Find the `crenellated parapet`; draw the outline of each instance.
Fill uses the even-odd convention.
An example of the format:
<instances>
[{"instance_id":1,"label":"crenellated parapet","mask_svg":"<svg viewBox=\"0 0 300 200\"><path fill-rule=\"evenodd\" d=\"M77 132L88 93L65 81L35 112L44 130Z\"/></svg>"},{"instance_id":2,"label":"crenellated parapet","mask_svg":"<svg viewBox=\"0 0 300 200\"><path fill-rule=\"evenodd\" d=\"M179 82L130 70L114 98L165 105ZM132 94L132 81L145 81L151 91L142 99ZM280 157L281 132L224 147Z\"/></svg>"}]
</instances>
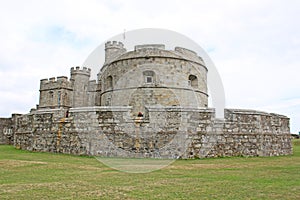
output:
<instances>
[{"instance_id":1,"label":"crenellated parapet","mask_svg":"<svg viewBox=\"0 0 300 200\"><path fill-rule=\"evenodd\" d=\"M175 51L179 52L186 55L197 56L197 53L196 52L189 49L188 49L181 47L175 47Z\"/></svg>"},{"instance_id":2,"label":"crenellated parapet","mask_svg":"<svg viewBox=\"0 0 300 200\"><path fill-rule=\"evenodd\" d=\"M73 66L70 71L71 75L71 80L73 76L76 75L84 75L90 77L91 73L91 69L86 67L82 67L82 68L78 66L74 68Z\"/></svg>"},{"instance_id":3,"label":"crenellated parapet","mask_svg":"<svg viewBox=\"0 0 300 200\"><path fill-rule=\"evenodd\" d=\"M188 49L181 47L175 47L175 52L177 52L190 59L190 60L194 60L196 62L202 63L204 65L203 59L199 56L198 56L196 52L189 49Z\"/></svg>"},{"instance_id":4,"label":"crenellated parapet","mask_svg":"<svg viewBox=\"0 0 300 200\"><path fill-rule=\"evenodd\" d=\"M124 44L122 42L114 41L109 41L105 43L105 48L116 48L123 49L124 48Z\"/></svg>"},{"instance_id":5,"label":"crenellated parapet","mask_svg":"<svg viewBox=\"0 0 300 200\"><path fill-rule=\"evenodd\" d=\"M60 76L58 77L54 77L47 79L41 79L40 82L40 90L44 91L47 90L64 89L72 90L72 83L69 79L68 81L68 77L64 76Z\"/></svg>"},{"instance_id":6,"label":"crenellated parapet","mask_svg":"<svg viewBox=\"0 0 300 200\"><path fill-rule=\"evenodd\" d=\"M142 45L136 45L134 48L135 51L141 50L154 49L158 49L165 50L165 45L163 44L146 44Z\"/></svg>"}]
</instances>

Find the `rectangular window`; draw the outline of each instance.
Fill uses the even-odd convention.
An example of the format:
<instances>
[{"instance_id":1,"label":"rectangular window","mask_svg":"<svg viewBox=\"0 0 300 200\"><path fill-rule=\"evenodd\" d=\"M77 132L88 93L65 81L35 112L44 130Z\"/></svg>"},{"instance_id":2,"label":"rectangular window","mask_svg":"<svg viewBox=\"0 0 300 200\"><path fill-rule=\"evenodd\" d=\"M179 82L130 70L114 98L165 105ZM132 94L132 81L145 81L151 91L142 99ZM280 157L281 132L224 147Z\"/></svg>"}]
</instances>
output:
<instances>
[{"instance_id":1,"label":"rectangular window","mask_svg":"<svg viewBox=\"0 0 300 200\"><path fill-rule=\"evenodd\" d=\"M145 82L148 83L153 83L153 77L151 76L146 76L145 78Z\"/></svg>"}]
</instances>

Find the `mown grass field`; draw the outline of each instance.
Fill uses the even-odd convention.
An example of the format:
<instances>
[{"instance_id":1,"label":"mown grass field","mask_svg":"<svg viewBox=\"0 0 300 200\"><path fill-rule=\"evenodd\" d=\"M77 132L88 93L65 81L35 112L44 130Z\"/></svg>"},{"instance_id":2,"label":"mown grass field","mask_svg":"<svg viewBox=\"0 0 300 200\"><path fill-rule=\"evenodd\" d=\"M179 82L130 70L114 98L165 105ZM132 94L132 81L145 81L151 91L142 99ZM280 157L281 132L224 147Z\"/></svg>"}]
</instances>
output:
<instances>
[{"instance_id":1,"label":"mown grass field","mask_svg":"<svg viewBox=\"0 0 300 200\"><path fill-rule=\"evenodd\" d=\"M294 154L290 156L268 157L243 157L188 160L179 160L160 170L149 173L134 174L117 171L105 166L95 158L57 154L29 152L15 149L11 146L0 145L0 199L300 199L300 139L293 141Z\"/></svg>"}]
</instances>

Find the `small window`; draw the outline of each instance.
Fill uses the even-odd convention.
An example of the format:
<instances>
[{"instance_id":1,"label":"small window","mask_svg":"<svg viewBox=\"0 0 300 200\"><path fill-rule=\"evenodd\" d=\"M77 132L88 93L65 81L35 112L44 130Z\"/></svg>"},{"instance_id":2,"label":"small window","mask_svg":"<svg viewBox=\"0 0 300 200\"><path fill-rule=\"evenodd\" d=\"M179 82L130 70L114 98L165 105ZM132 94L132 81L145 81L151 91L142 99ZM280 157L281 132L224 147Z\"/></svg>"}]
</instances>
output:
<instances>
[{"instance_id":1,"label":"small window","mask_svg":"<svg viewBox=\"0 0 300 200\"><path fill-rule=\"evenodd\" d=\"M113 87L113 80L112 76L108 76L106 80L106 89L112 89Z\"/></svg>"},{"instance_id":2,"label":"small window","mask_svg":"<svg viewBox=\"0 0 300 200\"><path fill-rule=\"evenodd\" d=\"M144 78L144 80L146 84L151 84L155 82L155 73L152 71L145 71L143 72Z\"/></svg>"},{"instance_id":3,"label":"small window","mask_svg":"<svg viewBox=\"0 0 300 200\"><path fill-rule=\"evenodd\" d=\"M146 78L145 82L148 83L153 83L153 77L151 76L147 76L144 78Z\"/></svg>"},{"instance_id":4,"label":"small window","mask_svg":"<svg viewBox=\"0 0 300 200\"><path fill-rule=\"evenodd\" d=\"M188 79L188 85L192 87L193 88L198 88L198 81L197 76L193 75L190 75Z\"/></svg>"},{"instance_id":5,"label":"small window","mask_svg":"<svg viewBox=\"0 0 300 200\"><path fill-rule=\"evenodd\" d=\"M59 90L57 96L58 97L57 102L58 100L58 107L60 107L61 103L61 92Z\"/></svg>"},{"instance_id":6,"label":"small window","mask_svg":"<svg viewBox=\"0 0 300 200\"><path fill-rule=\"evenodd\" d=\"M111 98L109 97L106 99L105 106L110 106L111 104Z\"/></svg>"},{"instance_id":7,"label":"small window","mask_svg":"<svg viewBox=\"0 0 300 200\"><path fill-rule=\"evenodd\" d=\"M53 91L50 91L49 93L49 97L52 98L53 98Z\"/></svg>"}]
</instances>

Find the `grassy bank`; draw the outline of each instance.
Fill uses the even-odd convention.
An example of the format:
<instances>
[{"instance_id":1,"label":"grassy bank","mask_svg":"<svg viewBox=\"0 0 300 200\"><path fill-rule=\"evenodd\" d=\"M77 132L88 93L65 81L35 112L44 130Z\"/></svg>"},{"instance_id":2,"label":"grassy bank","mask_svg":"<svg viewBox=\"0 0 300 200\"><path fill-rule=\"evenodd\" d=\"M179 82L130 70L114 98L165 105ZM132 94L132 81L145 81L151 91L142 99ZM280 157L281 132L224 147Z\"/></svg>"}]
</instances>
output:
<instances>
[{"instance_id":1,"label":"grassy bank","mask_svg":"<svg viewBox=\"0 0 300 200\"><path fill-rule=\"evenodd\" d=\"M106 166L93 157L86 157L57 154L29 152L15 149L11 146L0 145L0 199L300 199L300 140L293 140L294 154L290 156L268 157L257 157L247 158L243 157L208 159L194 160L179 160L160 170L149 173L139 174L134 174L117 171Z\"/></svg>"}]
</instances>

